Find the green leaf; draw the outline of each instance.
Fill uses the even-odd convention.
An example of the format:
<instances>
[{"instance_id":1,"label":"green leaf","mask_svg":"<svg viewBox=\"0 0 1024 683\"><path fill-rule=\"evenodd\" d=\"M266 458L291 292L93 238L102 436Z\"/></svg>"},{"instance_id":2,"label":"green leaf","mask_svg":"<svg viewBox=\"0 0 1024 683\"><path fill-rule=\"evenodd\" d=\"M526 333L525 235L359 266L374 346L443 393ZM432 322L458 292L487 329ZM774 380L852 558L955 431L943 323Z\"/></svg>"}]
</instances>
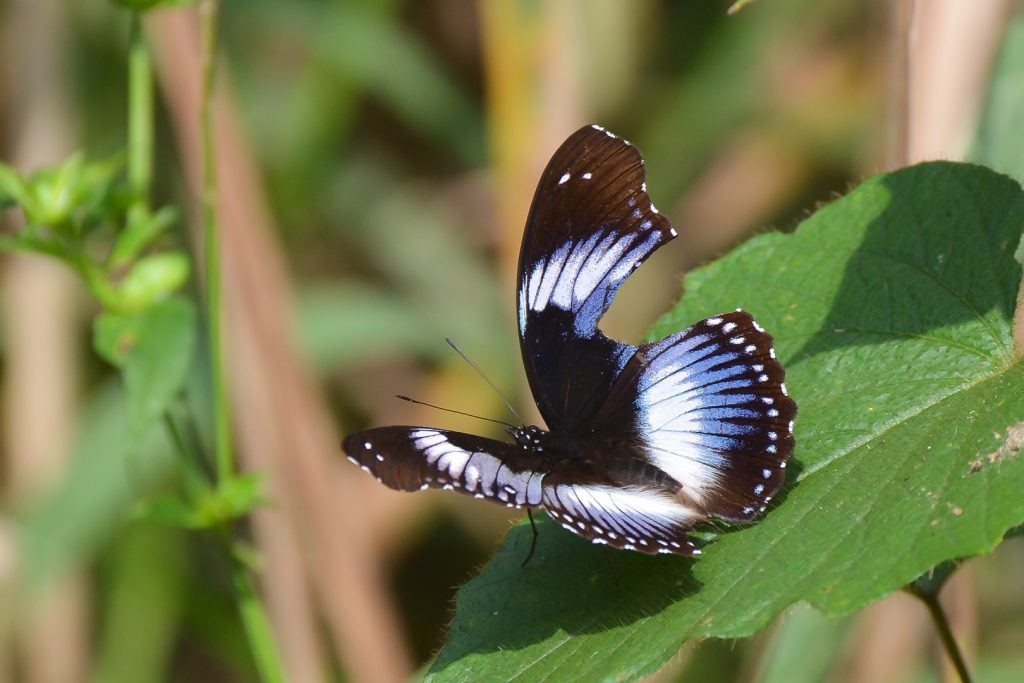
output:
<instances>
[{"instance_id":1,"label":"green leaf","mask_svg":"<svg viewBox=\"0 0 1024 683\"><path fill-rule=\"evenodd\" d=\"M30 200L23 204L28 222L37 226L45 226L67 236L78 236L98 226L110 200L118 173L123 166L123 159L119 156L99 162L87 162L82 152L70 156L61 166L41 170L31 175L28 185Z\"/></svg>"},{"instance_id":2,"label":"green leaf","mask_svg":"<svg viewBox=\"0 0 1024 683\"><path fill-rule=\"evenodd\" d=\"M165 207L150 215L143 205L143 211L129 211L127 227L118 235L109 258L110 268L117 268L130 262L178 219L178 210L174 207Z\"/></svg>"},{"instance_id":3,"label":"green leaf","mask_svg":"<svg viewBox=\"0 0 1024 683\"><path fill-rule=\"evenodd\" d=\"M136 516L141 520L146 520L170 527L179 527L189 529L193 529L202 527L200 516L193 507L179 495L175 493L169 493L141 502Z\"/></svg>"},{"instance_id":4,"label":"green leaf","mask_svg":"<svg viewBox=\"0 0 1024 683\"><path fill-rule=\"evenodd\" d=\"M339 369L365 365L379 359L411 353L421 355L448 354L449 349L439 342L440 334L434 335L423 333L430 324L420 312L403 298L380 288L347 283L324 285L300 291L298 299L298 324L305 353L319 369Z\"/></svg>"},{"instance_id":5,"label":"green leaf","mask_svg":"<svg viewBox=\"0 0 1024 683\"><path fill-rule=\"evenodd\" d=\"M75 261L75 254L69 248L57 241L42 237L29 230L25 230L9 237L0 237L0 249L11 252L28 253L36 253L42 255L47 255L70 264Z\"/></svg>"},{"instance_id":6,"label":"green leaf","mask_svg":"<svg viewBox=\"0 0 1024 683\"><path fill-rule=\"evenodd\" d=\"M468 163L480 164L485 147L482 120L476 103L463 92L430 50L411 32L405 30L401 22L389 21L365 3L333 3L322 20L334 28L329 32L310 30L311 35L319 37L312 46L317 56L337 69L342 76L364 86L404 123L429 139L443 141Z\"/></svg>"},{"instance_id":7,"label":"green leaf","mask_svg":"<svg viewBox=\"0 0 1024 683\"><path fill-rule=\"evenodd\" d=\"M137 342L137 331L138 323L134 317L106 311L97 316L93 323L93 346L98 355L116 367L121 367L125 359Z\"/></svg>"},{"instance_id":8,"label":"green leaf","mask_svg":"<svg viewBox=\"0 0 1024 683\"><path fill-rule=\"evenodd\" d=\"M24 207L27 202L31 200L26 183L19 173L5 164L0 163L0 209L6 208L12 205L18 205Z\"/></svg>"},{"instance_id":9,"label":"green leaf","mask_svg":"<svg viewBox=\"0 0 1024 683\"><path fill-rule=\"evenodd\" d=\"M210 495L201 501L197 509L201 526L209 528L222 525L246 515L253 509L265 503L262 476L256 472L234 476L218 483L217 488L212 491Z\"/></svg>"},{"instance_id":10,"label":"green leaf","mask_svg":"<svg viewBox=\"0 0 1024 683\"><path fill-rule=\"evenodd\" d=\"M94 349L103 357L123 370L127 406L125 443L130 452L137 446L139 437L162 419L164 411L182 388L195 345L195 309L191 301L180 299L167 299L135 315L103 314L94 322Z\"/></svg>"},{"instance_id":11,"label":"green leaf","mask_svg":"<svg viewBox=\"0 0 1024 683\"><path fill-rule=\"evenodd\" d=\"M69 568L83 565L110 536L124 523L139 500L149 495L165 480L173 462L170 444L163 426L155 424L139 441L138 456L127 462L123 456L126 412L125 397L120 389L108 384L97 391L84 403L80 426L65 475L53 491L18 517L18 553L20 568L30 590L35 594Z\"/></svg>"},{"instance_id":12,"label":"green leaf","mask_svg":"<svg viewBox=\"0 0 1024 683\"><path fill-rule=\"evenodd\" d=\"M218 528L247 515L251 511L267 502L264 494L262 476L256 472L232 477L218 484L216 488L206 490L194 501L188 501L176 494L168 494L154 499L141 506L139 516L165 525L193 529L205 529Z\"/></svg>"},{"instance_id":13,"label":"green leaf","mask_svg":"<svg viewBox=\"0 0 1024 683\"><path fill-rule=\"evenodd\" d=\"M139 259L128 273L115 288L115 303L121 311L137 311L147 308L155 302L170 296L187 281L190 268L188 257L182 252L173 251L151 255Z\"/></svg>"},{"instance_id":14,"label":"green leaf","mask_svg":"<svg viewBox=\"0 0 1024 683\"><path fill-rule=\"evenodd\" d=\"M97 612L102 615L93 646L95 663L91 681L98 683L128 683L163 680L175 653L180 634L178 626L186 597L187 547L182 534L145 525L133 525L119 538L105 567L99 583L107 588L97 596Z\"/></svg>"},{"instance_id":15,"label":"green leaf","mask_svg":"<svg viewBox=\"0 0 1024 683\"><path fill-rule=\"evenodd\" d=\"M140 314L135 345L128 354L123 365L127 407L127 443L134 443L134 436L143 433L162 418L163 412L182 387L189 367L195 342L195 310L191 301L180 299L169 299L154 306Z\"/></svg>"},{"instance_id":16,"label":"green leaf","mask_svg":"<svg viewBox=\"0 0 1024 683\"><path fill-rule=\"evenodd\" d=\"M1017 133L1024 124L1024 91L1019 87L1024 74L1024 13L1015 11L1008 25L993 67L984 109L971 153L971 160L988 165L1001 172L1008 173L1020 180L1024 179L1024 143Z\"/></svg>"},{"instance_id":17,"label":"green leaf","mask_svg":"<svg viewBox=\"0 0 1024 683\"><path fill-rule=\"evenodd\" d=\"M1024 366L1011 353L1010 322L1022 267L1013 258L1024 220L1024 195L1016 182L983 168L963 164L931 163L874 178L804 222L793 235L766 234L685 279L687 297L655 327L656 338L677 331L699 319L743 306L775 336L777 353L787 368L787 384L800 409L796 424L796 449L786 486L761 522L718 535L697 560L606 552L543 523L535 557L525 569L518 568L529 548L530 528L520 524L485 571L460 591L450 637L427 676L433 680L504 679L633 680L659 669L687 640L703 637L741 637L756 632L791 604L804 601L833 616L852 612L898 589L941 562L992 551L1008 529L1024 522L1024 458L1005 444L1007 432L1024 420Z\"/></svg>"}]
</instances>

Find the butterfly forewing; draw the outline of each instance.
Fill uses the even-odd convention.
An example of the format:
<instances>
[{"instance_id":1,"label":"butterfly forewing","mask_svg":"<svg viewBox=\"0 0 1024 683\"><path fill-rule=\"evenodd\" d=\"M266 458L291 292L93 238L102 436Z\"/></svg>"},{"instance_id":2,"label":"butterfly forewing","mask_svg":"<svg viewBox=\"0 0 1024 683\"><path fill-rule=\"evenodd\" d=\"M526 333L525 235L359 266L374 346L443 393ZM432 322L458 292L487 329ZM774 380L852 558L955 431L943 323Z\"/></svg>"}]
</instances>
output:
<instances>
[{"instance_id":1,"label":"butterfly forewing","mask_svg":"<svg viewBox=\"0 0 1024 683\"><path fill-rule=\"evenodd\" d=\"M635 146L597 126L586 126L569 137L555 153L540 179L528 219L520 254L517 301L521 349L532 392L540 412L551 429L579 429L592 418L619 372L636 348L607 339L598 329L598 320L607 311L618 287L654 250L676 236L668 220L656 210L645 188L643 159Z\"/></svg>"},{"instance_id":2,"label":"butterfly forewing","mask_svg":"<svg viewBox=\"0 0 1024 683\"><path fill-rule=\"evenodd\" d=\"M407 427L395 426L369 429L348 436L343 443L343 449L349 459L390 488L403 491L412 491L433 488L452 490L501 503L511 507L536 507L542 504L542 474L546 464L540 458L512 444L463 433L422 427Z\"/></svg>"}]
</instances>

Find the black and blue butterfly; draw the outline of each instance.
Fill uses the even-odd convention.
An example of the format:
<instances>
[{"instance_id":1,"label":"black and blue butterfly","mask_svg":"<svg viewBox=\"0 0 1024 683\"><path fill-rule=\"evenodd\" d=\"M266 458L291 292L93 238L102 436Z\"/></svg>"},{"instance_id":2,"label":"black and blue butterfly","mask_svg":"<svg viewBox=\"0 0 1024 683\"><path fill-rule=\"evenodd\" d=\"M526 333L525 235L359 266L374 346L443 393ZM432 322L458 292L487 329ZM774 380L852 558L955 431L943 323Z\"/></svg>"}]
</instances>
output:
<instances>
[{"instance_id":1,"label":"black and blue butterfly","mask_svg":"<svg viewBox=\"0 0 1024 683\"><path fill-rule=\"evenodd\" d=\"M747 524L760 514L783 483L787 460L794 449L793 426L797 406L788 396L771 337L745 312L738 310L711 317L655 343L633 346L607 338L597 326L622 282L658 248L677 236L668 219L656 210L646 190L643 158L633 145L598 126L587 126L572 134L555 153L541 177L527 221L518 267L518 328L523 361L533 396L548 430L526 425L507 429L514 443L428 427L391 426L356 432L343 440L345 455L390 488L406 491L433 488L452 490L518 508L542 508L567 529L594 542L628 550L689 556L701 553L686 532L712 518Z\"/></svg>"}]
</instances>

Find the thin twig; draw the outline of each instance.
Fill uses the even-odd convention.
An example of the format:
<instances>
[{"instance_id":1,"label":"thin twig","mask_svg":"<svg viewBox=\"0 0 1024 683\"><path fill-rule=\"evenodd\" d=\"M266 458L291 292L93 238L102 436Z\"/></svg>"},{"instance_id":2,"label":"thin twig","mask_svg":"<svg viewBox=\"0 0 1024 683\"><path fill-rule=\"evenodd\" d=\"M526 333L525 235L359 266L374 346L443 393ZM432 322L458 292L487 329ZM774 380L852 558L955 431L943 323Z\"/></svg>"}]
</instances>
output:
<instances>
[{"instance_id":1,"label":"thin twig","mask_svg":"<svg viewBox=\"0 0 1024 683\"><path fill-rule=\"evenodd\" d=\"M151 55L141 27L141 18L139 12L132 12L131 19L128 67L129 71L128 116L128 177L135 200L132 210L140 210L136 207L148 208L153 164L153 72Z\"/></svg>"},{"instance_id":2,"label":"thin twig","mask_svg":"<svg viewBox=\"0 0 1024 683\"><path fill-rule=\"evenodd\" d=\"M217 223L217 193L216 164L214 150L212 108L216 58L217 24L219 4L216 0L203 0L199 6L202 29L202 96L200 108L203 179L202 206L205 255L207 322L211 363L215 428L215 455L218 480L222 481L231 477L234 470L234 459L227 391L224 369L222 343L220 233Z\"/></svg>"},{"instance_id":3,"label":"thin twig","mask_svg":"<svg viewBox=\"0 0 1024 683\"><path fill-rule=\"evenodd\" d=\"M256 666L263 681L267 683L285 683L271 626L262 602L253 585L248 568L231 552L232 578L239 601L239 607Z\"/></svg>"},{"instance_id":4,"label":"thin twig","mask_svg":"<svg viewBox=\"0 0 1024 683\"><path fill-rule=\"evenodd\" d=\"M936 595L912 584L906 589L909 593L921 600L928 610L938 633L944 649L952 662L959 676L962 683L972 683L972 678L963 657L958 644L951 630L948 620Z\"/></svg>"},{"instance_id":5,"label":"thin twig","mask_svg":"<svg viewBox=\"0 0 1024 683\"><path fill-rule=\"evenodd\" d=\"M206 267L207 309L213 393L213 407L215 414L215 452L217 481L222 484L234 476L234 461L228 397L224 370L222 341L220 235L217 223L217 196L216 163L213 133L213 91L216 68L217 24L219 5L218 0L202 0L199 6L202 42L202 97L200 107L200 118L203 176L203 223ZM266 611L249 575L249 571L233 551L229 530L227 526L222 530L232 569L232 577L242 621L260 678L266 683L284 682L280 659Z\"/></svg>"},{"instance_id":6,"label":"thin twig","mask_svg":"<svg viewBox=\"0 0 1024 683\"><path fill-rule=\"evenodd\" d=\"M221 175L220 215L225 259L226 297L234 292L227 320L234 335L232 357L234 397L232 406L238 417L239 455L254 467L273 473L267 487L276 504L273 513L254 514L254 531L267 562L260 578L291 680L324 680L325 667L310 595L323 617L323 625L352 679L366 682L407 680L413 664L387 589L379 538L358 514L377 504L367 488L348 481L335 453L337 433L322 393L300 363L287 329L292 288L284 264L249 147L227 90L228 78L218 78L217 156ZM195 96L200 94L198 52L191 50L198 27L181 12L158 12L148 28L171 117L182 146L190 184L202 192ZM314 580L310 588L298 570L300 561Z\"/></svg>"},{"instance_id":7,"label":"thin twig","mask_svg":"<svg viewBox=\"0 0 1024 683\"><path fill-rule=\"evenodd\" d=\"M1017 359L1024 358L1024 280L1023 278L1018 289L1017 299L1013 321L1013 332L1014 352ZM1023 247L1020 251L1024 251Z\"/></svg>"},{"instance_id":8,"label":"thin twig","mask_svg":"<svg viewBox=\"0 0 1024 683\"><path fill-rule=\"evenodd\" d=\"M197 495L208 488L208 483L201 469L200 456L194 449L189 447L170 410L165 410L163 414L163 422L179 455L180 465L183 476L183 482L186 493L191 496Z\"/></svg>"}]
</instances>

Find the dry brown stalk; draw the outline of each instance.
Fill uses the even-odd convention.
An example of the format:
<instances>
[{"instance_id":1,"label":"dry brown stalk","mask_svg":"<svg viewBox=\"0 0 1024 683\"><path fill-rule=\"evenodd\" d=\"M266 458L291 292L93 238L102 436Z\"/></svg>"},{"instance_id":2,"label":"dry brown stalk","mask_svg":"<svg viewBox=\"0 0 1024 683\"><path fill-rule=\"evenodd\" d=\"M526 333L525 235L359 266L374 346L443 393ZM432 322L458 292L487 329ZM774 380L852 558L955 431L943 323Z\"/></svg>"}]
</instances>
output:
<instances>
[{"instance_id":1,"label":"dry brown stalk","mask_svg":"<svg viewBox=\"0 0 1024 683\"><path fill-rule=\"evenodd\" d=\"M355 681L388 682L406 679L412 664L384 585L380 559L360 508L361 499L347 476L339 475L339 438L320 393L299 360L290 337L292 290L251 155L229 98L230 87L221 87L216 104L217 150L227 321L227 345L241 453L247 468L265 471L274 506L255 517L257 537L268 562L261 578L290 675L318 678L324 669L316 644L314 611L320 612L346 669ZM178 11L153 14L146 29L154 45L159 77L186 164L186 172L195 197L199 186L198 129L199 91L198 28L191 13ZM226 86L227 73L221 70L220 84Z\"/></svg>"}]
</instances>

